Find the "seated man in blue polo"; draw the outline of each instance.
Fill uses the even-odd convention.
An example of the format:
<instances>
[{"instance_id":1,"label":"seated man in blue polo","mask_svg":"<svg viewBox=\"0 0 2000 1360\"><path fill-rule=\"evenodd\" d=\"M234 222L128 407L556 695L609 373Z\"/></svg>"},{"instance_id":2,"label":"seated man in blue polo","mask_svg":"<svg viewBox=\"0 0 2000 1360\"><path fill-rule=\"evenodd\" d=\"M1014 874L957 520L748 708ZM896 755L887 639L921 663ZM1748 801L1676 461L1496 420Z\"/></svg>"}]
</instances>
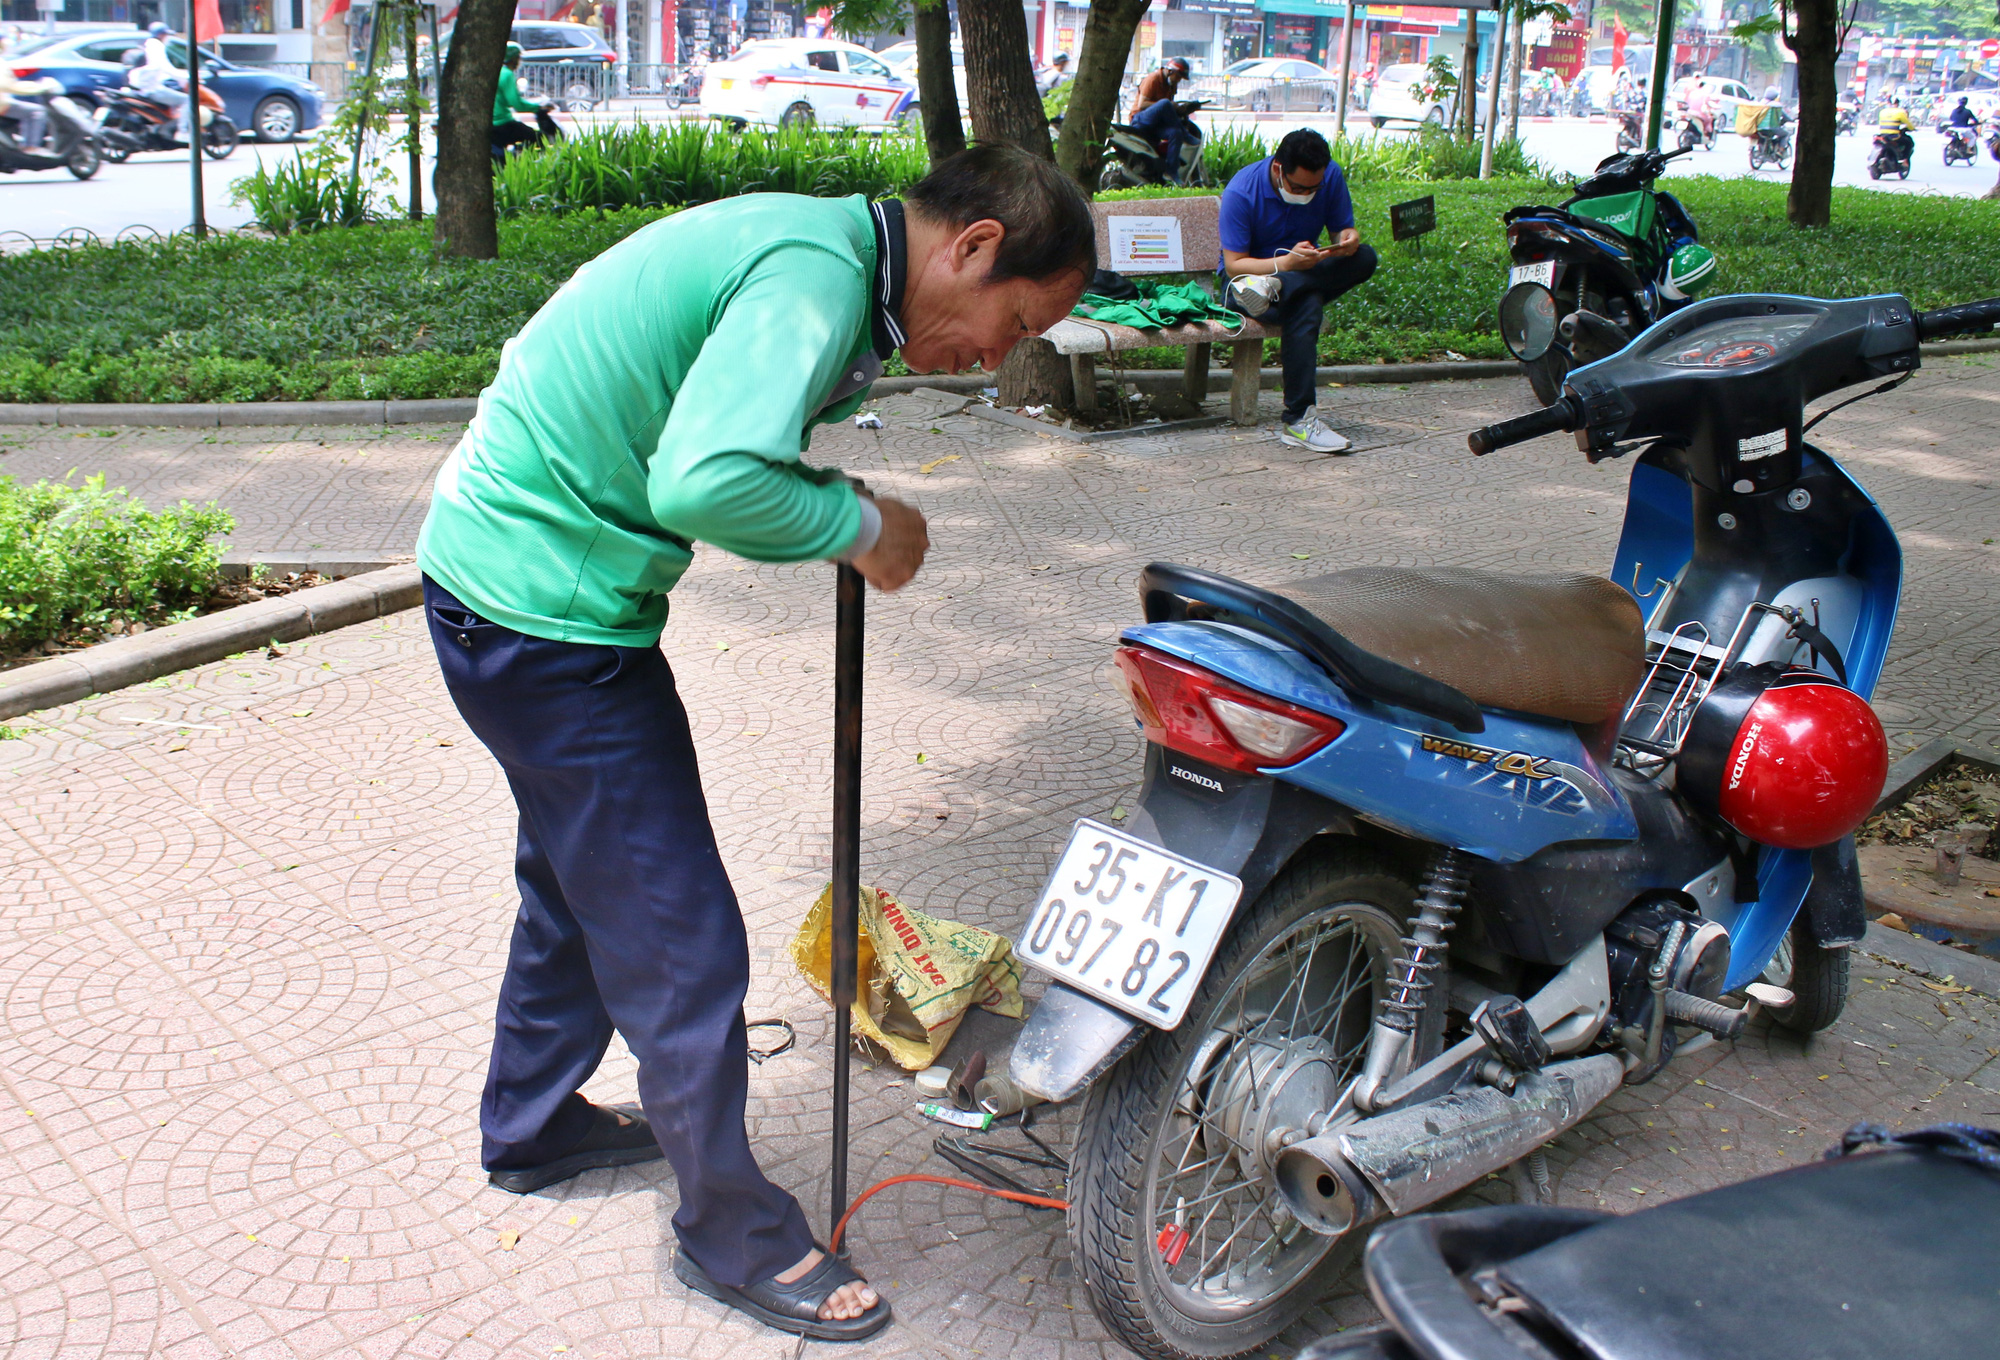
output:
<instances>
[{"instance_id":1,"label":"seated man in blue polo","mask_svg":"<svg viewBox=\"0 0 2000 1360\"><path fill-rule=\"evenodd\" d=\"M1272 156L1252 163L1234 176L1220 198L1219 227L1226 304L1236 310L1280 328L1284 402L1279 438L1282 443L1327 453L1343 452L1351 442L1322 423L1316 409L1317 340L1326 306L1374 274L1377 252L1360 240L1346 183L1323 135L1300 128L1285 135ZM1323 233L1331 244L1318 245Z\"/></svg>"}]
</instances>

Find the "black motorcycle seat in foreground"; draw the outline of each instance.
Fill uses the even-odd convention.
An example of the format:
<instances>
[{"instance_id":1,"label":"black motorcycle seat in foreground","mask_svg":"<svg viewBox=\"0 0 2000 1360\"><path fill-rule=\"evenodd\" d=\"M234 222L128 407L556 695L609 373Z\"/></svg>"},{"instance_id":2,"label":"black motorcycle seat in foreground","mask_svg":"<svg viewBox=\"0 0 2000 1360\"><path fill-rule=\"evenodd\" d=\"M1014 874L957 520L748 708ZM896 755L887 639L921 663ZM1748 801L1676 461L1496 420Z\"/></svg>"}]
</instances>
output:
<instances>
[{"instance_id":1,"label":"black motorcycle seat in foreground","mask_svg":"<svg viewBox=\"0 0 2000 1360\"><path fill-rule=\"evenodd\" d=\"M2000 1174L1933 1151L1895 1150L1814 1163L1620 1217L1510 1206L1404 1219L1378 1231L1367 1252L1370 1290L1394 1326L1322 1341L1307 1351L1314 1360L1414 1357L1420 1360L1522 1360L1529 1355L1585 1360L1950 1360L1995 1353L2000 1314Z\"/></svg>"},{"instance_id":2,"label":"black motorcycle seat in foreground","mask_svg":"<svg viewBox=\"0 0 2000 1360\"><path fill-rule=\"evenodd\" d=\"M1646 671L1643 619L1631 595L1603 577L1588 574L1516 575L1458 568L1365 567L1341 571L1276 588L1362 649L1450 686L1480 705L1589 725L1619 718Z\"/></svg>"}]
</instances>

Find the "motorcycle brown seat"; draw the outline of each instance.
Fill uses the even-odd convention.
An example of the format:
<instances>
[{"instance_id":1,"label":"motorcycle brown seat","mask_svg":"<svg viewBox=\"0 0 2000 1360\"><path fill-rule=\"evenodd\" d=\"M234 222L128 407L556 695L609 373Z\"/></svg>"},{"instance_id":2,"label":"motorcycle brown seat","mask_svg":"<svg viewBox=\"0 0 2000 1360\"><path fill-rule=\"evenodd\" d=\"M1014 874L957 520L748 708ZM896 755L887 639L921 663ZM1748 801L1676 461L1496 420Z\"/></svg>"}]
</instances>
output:
<instances>
[{"instance_id":1,"label":"motorcycle brown seat","mask_svg":"<svg viewBox=\"0 0 2000 1360\"><path fill-rule=\"evenodd\" d=\"M1643 618L1632 596L1607 579L1589 574L1521 575L1456 568L1361 567L1274 587L1360 648L1457 689L1479 705L1592 726L1618 720L1643 677L1646 663Z\"/></svg>"}]
</instances>

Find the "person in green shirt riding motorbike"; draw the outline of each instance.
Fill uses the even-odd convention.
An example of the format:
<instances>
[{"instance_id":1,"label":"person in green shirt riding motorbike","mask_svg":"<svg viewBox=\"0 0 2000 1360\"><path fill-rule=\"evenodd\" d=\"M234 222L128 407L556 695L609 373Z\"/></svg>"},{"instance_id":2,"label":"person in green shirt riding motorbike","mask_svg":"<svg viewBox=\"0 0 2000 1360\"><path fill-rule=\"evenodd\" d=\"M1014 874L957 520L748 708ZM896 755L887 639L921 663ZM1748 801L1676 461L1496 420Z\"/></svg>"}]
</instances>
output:
<instances>
[{"instance_id":1,"label":"person in green shirt riding motorbike","mask_svg":"<svg viewBox=\"0 0 2000 1360\"><path fill-rule=\"evenodd\" d=\"M521 92L517 74L524 50L519 43L510 41L507 45L496 88L491 139L496 156L504 156L507 147L517 144L537 145L547 140L560 140L563 135L551 116L553 101L532 99ZM522 122L515 116L517 112L529 112L535 114L536 124L532 126Z\"/></svg>"},{"instance_id":2,"label":"person in green shirt riding motorbike","mask_svg":"<svg viewBox=\"0 0 2000 1360\"><path fill-rule=\"evenodd\" d=\"M482 1159L493 1185L525 1194L587 1170L669 1157L674 1167L676 1274L691 1287L789 1332L835 1341L868 1336L888 1322L889 1306L841 1260L820 1251L798 1203L759 1170L744 1127L747 1071L743 1002L750 976L747 935L704 802L689 724L660 645L671 589L693 562L696 541L760 562L850 561L878 591L907 584L929 551L926 522L917 509L801 460L814 426L849 419L895 352L914 372L996 370L1017 341L1066 317L1097 268L1092 218L1078 188L1050 162L991 143L947 158L897 202L754 193L683 211L645 227L579 269L510 341L459 445L441 469L418 547L428 625L450 695L468 726L497 759L520 811L515 873L520 896L481 1111ZM579 1094L617 1031L637 1059L640 1106L595 1106Z\"/></svg>"}]
</instances>

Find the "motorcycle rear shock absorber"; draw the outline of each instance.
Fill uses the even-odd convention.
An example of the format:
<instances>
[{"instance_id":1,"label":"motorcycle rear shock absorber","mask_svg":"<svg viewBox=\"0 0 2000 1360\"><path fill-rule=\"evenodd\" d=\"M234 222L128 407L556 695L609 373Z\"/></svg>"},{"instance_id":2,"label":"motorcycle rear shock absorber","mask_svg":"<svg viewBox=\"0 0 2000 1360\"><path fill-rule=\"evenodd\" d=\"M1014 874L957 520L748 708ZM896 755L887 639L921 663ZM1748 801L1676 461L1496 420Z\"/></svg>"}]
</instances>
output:
<instances>
[{"instance_id":1,"label":"motorcycle rear shock absorber","mask_svg":"<svg viewBox=\"0 0 2000 1360\"><path fill-rule=\"evenodd\" d=\"M1438 979L1446 977L1449 959L1448 933L1454 928L1468 890L1468 873L1458 852L1450 847L1442 848L1420 885L1410 935L1400 940L1406 953L1391 965L1394 972L1378 1010L1363 1071L1350 1097L1356 1110L1372 1112L1383 1089L1402 1073L1406 1051L1419 1026Z\"/></svg>"}]
</instances>

